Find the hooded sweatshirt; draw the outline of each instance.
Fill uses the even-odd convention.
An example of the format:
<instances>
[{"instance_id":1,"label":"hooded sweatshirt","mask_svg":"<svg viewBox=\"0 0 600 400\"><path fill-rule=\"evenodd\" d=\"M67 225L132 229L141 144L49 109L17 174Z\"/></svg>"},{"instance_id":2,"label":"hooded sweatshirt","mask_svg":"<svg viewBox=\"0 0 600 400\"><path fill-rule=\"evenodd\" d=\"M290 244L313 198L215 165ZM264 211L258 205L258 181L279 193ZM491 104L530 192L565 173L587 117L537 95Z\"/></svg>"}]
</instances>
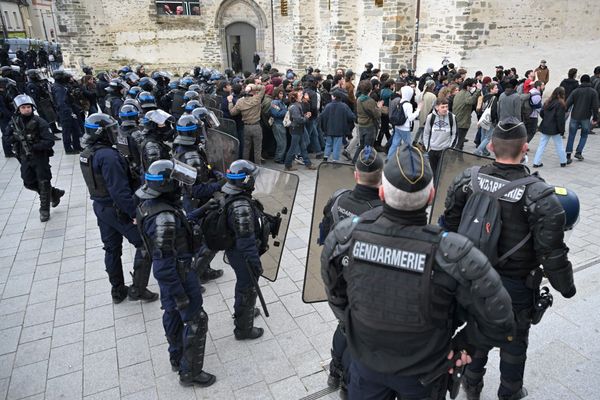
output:
<instances>
[{"instance_id":1,"label":"hooded sweatshirt","mask_svg":"<svg viewBox=\"0 0 600 400\"><path fill-rule=\"evenodd\" d=\"M419 117L420 110L418 107L413 113L413 108L410 102L414 94L414 90L409 86L403 86L401 89L401 97L394 98L390 103L390 110L395 108L398 102L402 102L403 109L406 116L406 122L402 125L396 127L403 131L411 131L411 125L414 120Z\"/></svg>"}]
</instances>

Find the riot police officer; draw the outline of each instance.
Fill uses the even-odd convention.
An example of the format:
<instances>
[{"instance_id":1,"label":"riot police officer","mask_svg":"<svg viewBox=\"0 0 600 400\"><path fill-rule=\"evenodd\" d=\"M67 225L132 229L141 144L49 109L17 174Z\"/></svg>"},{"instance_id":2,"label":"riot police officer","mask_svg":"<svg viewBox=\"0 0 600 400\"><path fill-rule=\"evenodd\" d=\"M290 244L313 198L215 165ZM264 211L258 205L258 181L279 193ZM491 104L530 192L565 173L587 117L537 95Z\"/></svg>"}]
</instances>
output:
<instances>
[{"instance_id":1,"label":"riot police officer","mask_svg":"<svg viewBox=\"0 0 600 400\"><path fill-rule=\"evenodd\" d=\"M54 134L60 133L60 131L56 125L57 118L56 111L52 102L52 98L47 81L43 77L40 70L36 69L31 69L26 71L28 82L26 86L25 93L29 95L35 101L39 115L48 123L51 129Z\"/></svg>"},{"instance_id":2,"label":"riot police officer","mask_svg":"<svg viewBox=\"0 0 600 400\"><path fill-rule=\"evenodd\" d=\"M66 193L62 190L51 186L52 175L49 159L53 154L54 139L48 125L44 119L33 114L35 103L29 95L17 95L14 100L14 104L16 111L9 124L7 130L8 141L14 145L15 153L21 165L21 177L25 187L38 193L40 197L40 221L45 222L49 220L50 216L49 208L58 206L61 197Z\"/></svg>"},{"instance_id":3,"label":"riot police officer","mask_svg":"<svg viewBox=\"0 0 600 400\"><path fill-rule=\"evenodd\" d=\"M216 181L221 180L222 175L210 168L206 155L203 151L199 151L199 130L202 123L191 115L184 115L179 118L176 126L177 136L173 141L174 149L174 158L194 168L198 171L197 179L193 185L184 188L183 195L183 207L188 214L199 207L205 204L210 200L214 193L220 191L223 184ZM216 270L210 267L210 262L216 253L211 251L206 246L202 246L199 250L196 259L195 266L199 277L202 282L205 282L219 278L223 275L223 270Z\"/></svg>"},{"instance_id":4,"label":"riot police officer","mask_svg":"<svg viewBox=\"0 0 600 400\"><path fill-rule=\"evenodd\" d=\"M137 211L137 218L140 229L152 257L154 275L161 289L161 304L164 311L163 324L169 347L170 360L173 371L178 371L181 384L185 386L197 385L205 387L213 384L216 380L215 376L203 370L206 337L208 326L208 316L202 307L203 301L199 282L195 271L191 266L194 247L191 228L179 204L179 183L192 184L195 180L195 169L173 160L158 160L148 167L145 174L146 184L135 193L142 201Z\"/></svg>"},{"instance_id":5,"label":"riot police officer","mask_svg":"<svg viewBox=\"0 0 600 400\"><path fill-rule=\"evenodd\" d=\"M2 132L2 144L5 157L10 158L16 156L12 149L11 143L9 139L8 130L8 126L15 111L13 99L18 95L18 90L15 82L8 78L0 77L0 129Z\"/></svg>"},{"instance_id":6,"label":"riot police officer","mask_svg":"<svg viewBox=\"0 0 600 400\"><path fill-rule=\"evenodd\" d=\"M171 159L171 149L165 142L173 140L173 127L172 125L174 121L172 116L162 110L155 110L147 113L144 119L145 123L144 138L140 144L141 162L144 172L155 161L161 159Z\"/></svg>"},{"instance_id":7,"label":"riot police officer","mask_svg":"<svg viewBox=\"0 0 600 400\"><path fill-rule=\"evenodd\" d=\"M119 126L116 143L116 147L119 152L126 160L128 164L130 172L134 181L141 183L140 179L141 175L141 158L139 146L144 138L142 131L139 126L139 110L133 105L127 104L122 106L119 115L121 122Z\"/></svg>"},{"instance_id":8,"label":"riot police officer","mask_svg":"<svg viewBox=\"0 0 600 400\"><path fill-rule=\"evenodd\" d=\"M77 112L78 110L73 97L70 92L69 87L71 79L71 75L61 69L53 73L55 82L52 88L52 95L54 103L57 108L59 120L62 128L62 133L63 143L66 154L77 154L82 150L80 142L81 132Z\"/></svg>"},{"instance_id":9,"label":"riot police officer","mask_svg":"<svg viewBox=\"0 0 600 400\"><path fill-rule=\"evenodd\" d=\"M353 190L343 189L336 191L326 204L323 210L324 217L319 226L320 234L319 243L323 244L327 235L338 222L347 218L352 218L381 205L381 201L379 197L379 189L383 167L383 160L374 148L367 146L360 153L355 166L355 175L356 184ZM332 358L330 365L328 382L329 386L336 388L341 386L341 392L345 392L347 388L347 374L350 361L350 356L347 351L347 343L340 324L333 335L331 354Z\"/></svg>"},{"instance_id":10,"label":"riot police officer","mask_svg":"<svg viewBox=\"0 0 600 400\"><path fill-rule=\"evenodd\" d=\"M126 162L112 146L116 143L118 132L117 122L107 114L96 113L86 118L83 141L85 148L80 155L80 165L84 179L89 191L105 251L105 265L111 286L112 303L119 304L127 297L131 300L156 301L159 296L147 289L151 266L149 254L144 249L142 239L135 225L135 209L132 186L138 184L132 181ZM133 265L133 283L129 288L125 284L121 259L123 236L136 248Z\"/></svg>"},{"instance_id":11,"label":"riot police officer","mask_svg":"<svg viewBox=\"0 0 600 400\"><path fill-rule=\"evenodd\" d=\"M118 119L118 114L123 104L124 99L123 97L125 92L129 90L129 85L119 78L115 78L110 80L109 85L106 89L107 95L105 98L104 105L107 114L111 115L114 119Z\"/></svg>"},{"instance_id":12,"label":"riot police officer","mask_svg":"<svg viewBox=\"0 0 600 400\"><path fill-rule=\"evenodd\" d=\"M502 400L517 400L526 396L527 392L523 385L523 379L529 331L531 325L534 300L540 293L541 271L538 266L543 265L543 272L552 286L566 298L574 296L576 292L574 284L572 267L567 257L568 249L564 242L565 212L554 193L554 189L537 176L529 184L525 184L499 199L502 223L498 241L498 256L505 259L494 265L511 297L517 327L515 339L500 349L501 384L498 390L498 397ZM499 123L492 135L491 148L496 156L496 162L480 168L476 180L472 180L472 169L468 169L455 179L448 192L443 220L444 226L451 231L457 231L463 214L470 211L465 209L466 202L473 194L473 182L478 182L481 191L491 192L511 181L530 176L529 170L520 162L528 149L526 129L522 122L515 120L506 120ZM489 348L479 348L465 374L466 380L464 384L469 400L479 400Z\"/></svg>"},{"instance_id":13,"label":"riot police officer","mask_svg":"<svg viewBox=\"0 0 600 400\"><path fill-rule=\"evenodd\" d=\"M106 72L101 72L96 75L97 80L96 85L96 94L98 105L100 106L100 110L104 113L108 113L107 112L105 104L105 99L107 95L107 89L109 85L110 78Z\"/></svg>"},{"instance_id":14,"label":"riot police officer","mask_svg":"<svg viewBox=\"0 0 600 400\"><path fill-rule=\"evenodd\" d=\"M251 196L254 189L255 177L259 170L257 166L246 160L237 160L232 163L226 173L227 182L222 189L225 195L228 228L235 239L233 247L225 250L226 256L236 275L234 314L234 335L237 340L254 339L261 337L264 332L263 328L254 327L255 307L258 294L254 282L263 273L259 247L265 246L260 220L261 216L260 211L255 205Z\"/></svg>"},{"instance_id":15,"label":"riot police officer","mask_svg":"<svg viewBox=\"0 0 600 400\"><path fill-rule=\"evenodd\" d=\"M152 92L158 104L162 104L161 101L162 97L168 93L170 89L169 90L170 77L166 72L162 71L157 71L152 74L152 79L156 80L156 86ZM169 109L165 110L166 111Z\"/></svg>"},{"instance_id":16,"label":"riot police officer","mask_svg":"<svg viewBox=\"0 0 600 400\"><path fill-rule=\"evenodd\" d=\"M177 121L184 111L185 102L184 96L187 91L189 86L193 83L193 79L190 77L183 77L177 84L177 88L169 92L161 98L161 108L168 111Z\"/></svg>"},{"instance_id":17,"label":"riot police officer","mask_svg":"<svg viewBox=\"0 0 600 400\"><path fill-rule=\"evenodd\" d=\"M481 343L503 344L510 340L514 327L514 320L510 305L510 299L497 274L481 252L466 238L457 234L444 232L438 227L427 225L426 209L434 194L431 169L427 160L417 148L405 146L397 151L384 167L380 191L384 205L364 213L359 217L343 219L327 237L321 258L323 278L330 306L343 325L352 357L350 372L349 399L386 399L391 397L418 399L444 399L448 383L448 359L453 351L465 349L462 342L464 336ZM456 325L467 321L465 329L451 342ZM459 305L462 313L456 314Z\"/></svg>"},{"instance_id":18,"label":"riot police officer","mask_svg":"<svg viewBox=\"0 0 600 400\"><path fill-rule=\"evenodd\" d=\"M144 91L140 93L139 94L137 99L142 109L142 113L144 116L147 112L158 109L155 97L149 92Z\"/></svg>"}]
</instances>

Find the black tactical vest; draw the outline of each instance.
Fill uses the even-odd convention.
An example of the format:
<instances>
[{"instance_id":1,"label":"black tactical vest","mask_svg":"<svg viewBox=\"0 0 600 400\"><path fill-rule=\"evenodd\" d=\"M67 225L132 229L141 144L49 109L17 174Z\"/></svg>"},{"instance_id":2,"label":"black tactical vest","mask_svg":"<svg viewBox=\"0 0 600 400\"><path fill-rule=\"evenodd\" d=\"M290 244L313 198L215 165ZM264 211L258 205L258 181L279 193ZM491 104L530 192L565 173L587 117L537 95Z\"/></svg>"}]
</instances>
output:
<instances>
[{"instance_id":1,"label":"black tactical vest","mask_svg":"<svg viewBox=\"0 0 600 400\"><path fill-rule=\"evenodd\" d=\"M334 224L336 224L343 219L360 215L369 210L380 206L382 203L380 199L375 199L370 201L358 200L352 196L352 191L347 189L338 196L337 196L332 205L331 213Z\"/></svg>"},{"instance_id":2,"label":"black tactical vest","mask_svg":"<svg viewBox=\"0 0 600 400\"><path fill-rule=\"evenodd\" d=\"M146 136L140 145L141 153L141 160L142 168L146 171L153 162L159 159L171 159L170 152L171 148L167 145L155 138ZM147 150L147 145L150 143L155 143L159 148L159 154L157 159L150 158Z\"/></svg>"},{"instance_id":3,"label":"black tactical vest","mask_svg":"<svg viewBox=\"0 0 600 400\"><path fill-rule=\"evenodd\" d=\"M416 333L442 327L448 327L451 323L449 316L454 305L450 298L437 299L439 292L432 285L434 259L440 239L440 229L432 226L401 226L382 215L373 223L369 221L359 223L354 230L348 252L349 262L344 268L344 274L347 284L347 291L352 319L375 330L402 333Z\"/></svg>"},{"instance_id":4,"label":"black tactical vest","mask_svg":"<svg viewBox=\"0 0 600 400\"><path fill-rule=\"evenodd\" d=\"M168 203L155 201L149 205L147 201L140 204L136 210L136 221L148 253L152 254L152 245L153 241L148 237L144 227L144 223L147 219L157 215L163 212L172 212L175 216L177 220L176 225L176 230L175 251L179 254L193 254L194 250L200 248L201 243L197 243L192 228L181 210ZM197 241L202 240L198 236Z\"/></svg>"},{"instance_id":5,"label":"black tactical vest","mask_svg":"<svg viewBox=\"0 0 600 400\"><path fill-rule=\"evenodd\" d=\"M95 153L98 149L108 147L105 145L93 145L85 148L80 154L80 165L83 177L90 193L90 197L110 197L106 184L102 175L101 171L95 171L93 167L93 158Z\"/></svg>"},{"instance_id":6,"label":"black tactical vest","mask_svg":"<svg viewBox=\"0 0 600 400\"><path fill-rule=\"evenodd\" d=\"M137 144L132 133L140 131L136 128L130 129L127 127L120 126L118 130L117 140L116 147L119 152L127 161L133 169L135 169L140 166L141 161L140 158L140 152Z\"/></svg>"},{"instance_id":7,"label":"black tactical vest","mask_svg":"<svg viewBox=\"0 0 600 400\"><path fill-rule=\"evenodd\" d=\"M172 115L177 119L183 114L184 110L185 102L184 97L185 91L178 89L173 91L173 99L171 104L170 113Z\"/></svg>"}]
</instances>

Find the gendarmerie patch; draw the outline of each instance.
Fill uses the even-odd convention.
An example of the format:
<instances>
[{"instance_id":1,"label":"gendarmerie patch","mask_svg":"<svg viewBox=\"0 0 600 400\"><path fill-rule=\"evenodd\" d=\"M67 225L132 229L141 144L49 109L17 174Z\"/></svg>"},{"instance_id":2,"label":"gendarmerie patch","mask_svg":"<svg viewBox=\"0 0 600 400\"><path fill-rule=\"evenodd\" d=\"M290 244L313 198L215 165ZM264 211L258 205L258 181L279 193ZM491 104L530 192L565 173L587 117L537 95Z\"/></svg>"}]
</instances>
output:
<instances>
[{"instance_id":1,"label":"gendarmerie patch","mask_svg":"<svg viewBox=\"0 0 600 400\"><path fill-rule=\"evenodd\" d=\"M388 267L419 273L423 273L425 269L427 258L427 254L399 249L361 241L355 241L352 250L352 257L356 260L361 260Z\"/></svg>"},{"instance_id":2,"label":"gendarmerie patch","mask_svg":"<svg viewBox=\"0 0 600 400\"><path fill-rule=\"evenodd\" d=\"M500 189L506 185L509 181L496 177L485 174L479 173L477 179L481 190L492 193ZM521 185L508 193L501 198L501 200L510 202L515 203L521 200L525 192L526 187L525 185Z\"/></svg>"}]
</instances>

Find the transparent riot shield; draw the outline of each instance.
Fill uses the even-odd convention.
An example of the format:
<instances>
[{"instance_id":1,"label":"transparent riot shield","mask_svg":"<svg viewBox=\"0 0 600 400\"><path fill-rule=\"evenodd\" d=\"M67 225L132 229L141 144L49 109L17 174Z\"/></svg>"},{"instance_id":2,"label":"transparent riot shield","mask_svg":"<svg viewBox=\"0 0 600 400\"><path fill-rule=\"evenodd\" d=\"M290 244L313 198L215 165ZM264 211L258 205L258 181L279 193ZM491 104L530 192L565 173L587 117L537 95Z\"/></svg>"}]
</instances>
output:
<instances>
[{"instance_id":1,"label":"transparent riot shield","mask_svg":"<svg viewBox=\"0 0 600 400\"><path fill-rule=\"evenodd\" d=\"M212 168L224 173L232 162L238 159L239 143L238 139L223 132L211 128L207 129L205 151L209 162Z\"/></svg>"},{"instance_id":2,"label":"transparent riot shield","mask_svg":"<svg viewBox=\"0 0 600 400\"><path fill-rule=\"evenodd\" d=\"M436 187L436 194L430 210L430 223L437 224L440 216L444 213L445 207L445 202L448 190L456 176L460 174L466 169L477 165L481 166L489 164L494 160L491 158L480 156L451 148L443 151L442 157L438 167L438 177Z\"/></svg>"},{"instance_id":3,"label":"transparent riot shield","mask_svg":"<svg viewBox=\"0 0 600 400\"><path fill-rule=\"evenodd\" d=\"M217 108L218 106L218 105L215 99L210 96L206 96L206 94L203 98L203 104L208 108Z\"/></svg>"},{"instance_id":4,"label":"transparent riot shield","mask_svg":"<svg viewBox=\"0 0 600 400\"><path fill-rule=\"evenodd\" d=\"M223 97L219 95L214 95L213 97L218 105L221 105L223 102Z\"/></svg>"},{"instance_id":5,"label":"transparent riot shield","mask_svg":"<svg viewBox=\"0 0 600 400\"><path fill-rule=\"evenodd\" d=\"M299 177L296 175L268 168L260 167L258 175L256 176L255 189L252 194L254 198L261 202L264 208L264 212L269 215L268 218L272 220L271 225L272 233L269 237L269 247L266 253L261 256L261 261L263 269L263 277L271 281L275 281L277 277L294 203L299 182Z\"/></svg>"},{"instance_id":6,"label":"transparent riot shield","mask_svg":"<svg viewBox=\"0 0 600 400\"><path fill-rule=\"evenodd\" d=\"M322 248L317 242L320 235L319 225L323 217L323 210L326 204L335 192L341 189L351 189L355 186L354 173L354 166L350 164L336 163L326 163L319 164L314 197L312 218L310 230L310 236L307 253L306 265L303 292L303 302L308 303L318 302L327 300L326 294L321 276L321 266L320 259Z\"/></svg>"},{"instance_id":7,"label":"transparent riot shield","mask_svg":"<svg viewBox=\"0 0 600 400\"><path fill-rule=\"evenodd\" d=\"M220 125L218 129L221 131L226 133L232 136L237 137L237 130L236 123L234 120L220 117L222 118L219 118Z\"/></svg>"},{"instance_id":8,"label":"transparent riot shield","mask_svg":"<svg viewBox=\"0 0 600 400\"><path fill-rule=\"evenodd\" d=\"M208 109L214 113L218 119L222 119L223 118L223 114L222 110L218 109L219 108L208 107Z\"/></svg>"}]
</instances>

